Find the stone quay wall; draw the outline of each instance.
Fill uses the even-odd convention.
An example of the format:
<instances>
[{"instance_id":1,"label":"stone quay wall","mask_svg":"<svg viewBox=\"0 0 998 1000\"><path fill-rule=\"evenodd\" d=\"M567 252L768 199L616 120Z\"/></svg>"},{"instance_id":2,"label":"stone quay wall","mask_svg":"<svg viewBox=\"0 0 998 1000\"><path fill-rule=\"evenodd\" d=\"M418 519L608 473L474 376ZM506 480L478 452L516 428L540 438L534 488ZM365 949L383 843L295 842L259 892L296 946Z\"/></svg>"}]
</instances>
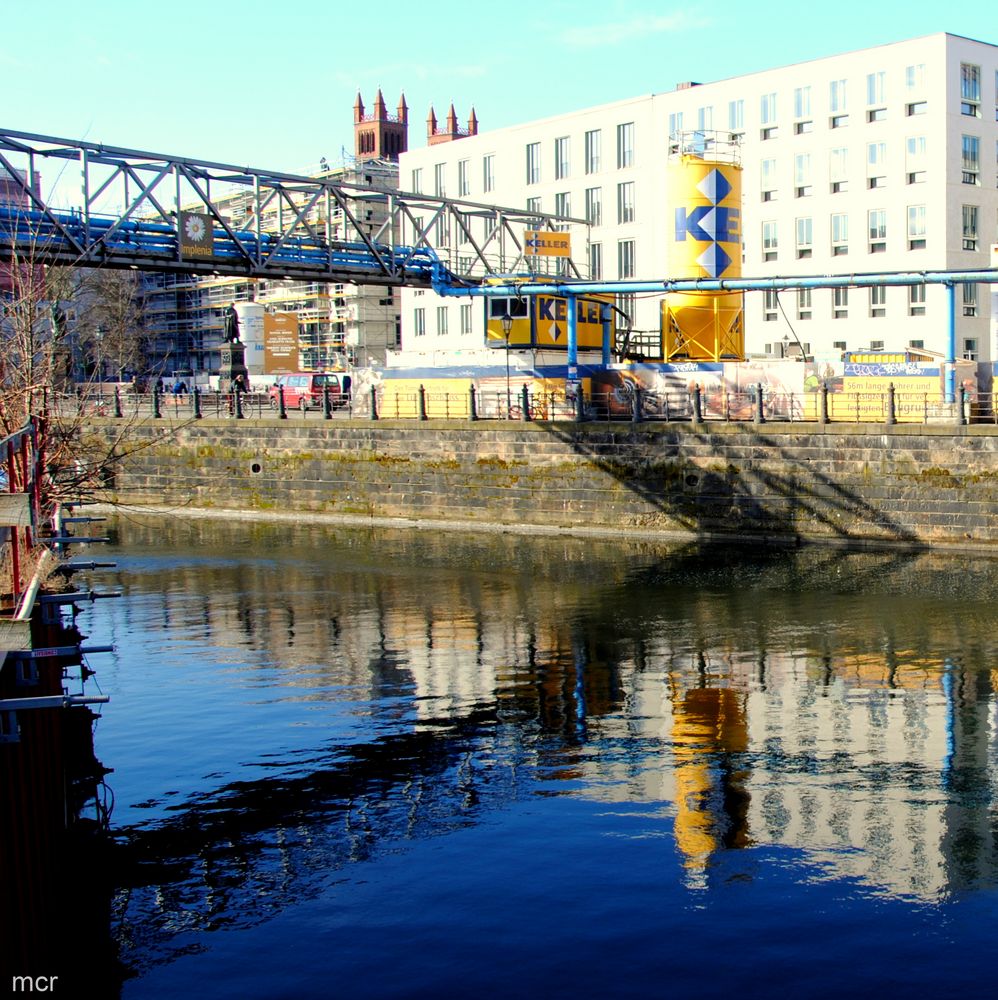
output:
<instances>
[{"instance_id":1,"label":"stone quay wall","mask_svg":"<svg viewBox=\"0 0 998 1000\"><path fill-rule=\"evenodd\" d=\"M777 424L661 424L333 421L207 419L180 423L162 419L129 426L116 447L120 454L111 499L121 503L327 514L363 519L387 518L584 531L712 536L787 542L815 540L853 544L951 545L998 549L998 427ZM121 423L95 421L92 433L106 442L121 434Z\"/></svg>"}]
</instances>

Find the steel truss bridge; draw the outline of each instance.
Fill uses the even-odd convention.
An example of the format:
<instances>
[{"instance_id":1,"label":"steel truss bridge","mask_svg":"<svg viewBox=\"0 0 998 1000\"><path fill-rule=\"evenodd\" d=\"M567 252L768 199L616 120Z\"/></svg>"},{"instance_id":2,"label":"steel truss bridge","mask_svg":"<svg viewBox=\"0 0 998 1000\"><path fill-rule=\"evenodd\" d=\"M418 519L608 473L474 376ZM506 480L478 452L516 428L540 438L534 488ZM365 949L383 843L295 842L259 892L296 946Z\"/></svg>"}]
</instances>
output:
<instances>
[{"instance_id":1,"label":"steel truss bridge","mask_svg":"<svg viewBox=\"0 0 998 1000\"><path fill-rule=\"evenodd\" d=\"M449 287L477 284L490 276L537 268L534 258L524 257L524 229L563 229L586 221L551 214L398 191L372 168L370 184L345 183L331 173L317 178L0 129L0 260L255 278L284 278L314 282L429 287L434 283ZM76 208L56 208L42 186L69 168L80 173L80 194ZM581 277L573 262L563 262L560 277Z\"/></svg>"}]
</instances>

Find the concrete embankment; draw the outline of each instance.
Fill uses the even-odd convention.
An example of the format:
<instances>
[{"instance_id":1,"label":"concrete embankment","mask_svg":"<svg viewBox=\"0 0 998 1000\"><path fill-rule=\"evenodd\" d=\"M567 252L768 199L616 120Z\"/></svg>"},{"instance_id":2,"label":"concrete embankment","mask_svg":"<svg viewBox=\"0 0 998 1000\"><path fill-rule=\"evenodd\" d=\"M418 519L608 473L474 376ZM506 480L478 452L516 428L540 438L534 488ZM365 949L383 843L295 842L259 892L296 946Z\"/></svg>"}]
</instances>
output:
<instances>
[{"instance_id":1,"label":"concrete embankment","mask_svg":"<svg viewBox=\"0 0 998 1000\"><path fill-rule=\"evenodd\" d=\"M805 540L862 544L941 545L998 550L998 427L771 424L591 424L316 421L205 420L180 424L151 420L128 428L117 449L121 454L111 498L120 503L326 514L351 519L402 519L422 522L667 535L716 535L785 542ZM95 423L92 433L107 440L121 432L120 422Z\"/></svg>"}]
</instances>

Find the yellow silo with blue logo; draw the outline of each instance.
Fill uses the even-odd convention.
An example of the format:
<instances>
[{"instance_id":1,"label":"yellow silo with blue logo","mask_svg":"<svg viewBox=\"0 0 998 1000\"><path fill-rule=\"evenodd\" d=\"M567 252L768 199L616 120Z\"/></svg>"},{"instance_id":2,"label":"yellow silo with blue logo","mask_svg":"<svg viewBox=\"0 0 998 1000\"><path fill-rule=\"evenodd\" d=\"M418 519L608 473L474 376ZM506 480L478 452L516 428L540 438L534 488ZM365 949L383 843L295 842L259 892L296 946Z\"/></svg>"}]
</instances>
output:
<instances>
[{"instance_id":1,"label":"yellow silo with blue logo","mask_svg":"<svg viewBox=\"0 0 998 1000\"><path fill-rule=\"evenodd\" d=\"M717 279L741 277L742 254L741 207L741 170L738 145L731 142L727 133L698 132L670 136L670 159L668 165L668 202L673 212L668 239L668 279L710 278ZM742 292L706 292L666 294L662 304L662 327L666 361L705 361L742 360L744 356L744 313Z\"/></svg>"}]
</instances>

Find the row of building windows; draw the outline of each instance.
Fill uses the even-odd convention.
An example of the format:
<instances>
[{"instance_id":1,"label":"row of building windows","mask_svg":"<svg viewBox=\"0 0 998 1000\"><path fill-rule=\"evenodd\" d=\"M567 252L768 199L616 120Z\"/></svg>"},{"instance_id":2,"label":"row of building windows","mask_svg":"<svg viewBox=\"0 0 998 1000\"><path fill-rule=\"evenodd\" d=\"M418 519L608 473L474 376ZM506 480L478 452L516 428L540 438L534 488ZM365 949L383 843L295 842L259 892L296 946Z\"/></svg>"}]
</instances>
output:
<instances>
[{"instance_id":1,"label":"row of building windows","mask_svg":"<svg viewBox=\"0 0 998 1000\"><path fill-rule=\"evenodd\" d=\"M833 319L848 319L850 302L850 290L854 295L860 290L843 287L830 289L831 314ZM886 318L887 286L874 286L867 290L868 314L869 318ZM798 320L806 321L813 318L813 289L801 288L792 293L796 307L795 313ZM925 316L926 285L907 286L907 315L912 316ZM777 321L783 309L778 292L774 289L763 292L762 307L762 319L768 322ZM978 288L976 284L963 284L962 289L962 309L964 317L978 316Z\"/></svg>"},{"instance_id":2,"label":"row of building windows","mask_svg":"<svg viewBox=\"0 0 998 1000\"><path fill-rule=\"evenodd\" d=\"M597 173L604 169L602 128L585 132L583 148L583 172L588 175ZM625 169L634 166L634 122L616 125L616 169ZM567 178L571 173L571 137L562 135L554 140L554 176L555 180ZM526 181L527 185L540 183L542 179L542 143L538 141L526 144Z\"/></svg>"},{"instance_id":3,"label":"row of building windows","mask_svg":"<svg viewBox=\"0 0 998 1000\"><path fill-rule=\"evenodd\" d=\"M449 307L439 305L436 309L436 335L445 337L449 332ZM463 304L459 306L460 335L470 335L472 331L472 304ZM427 334L426 315L426 307L418 307L413 310L413 331L415 336L422 337Z\"/></svg>"},{"instance_id":4,"label":"row of building windows","mask_svg":"<svg viewBox=\"0 0 998 1000\"><path fill-rule=\"evenodd\" d=\"M867 248L870 253L885 252L887 247L887 209L878 208L867 211ZM907 250L919 250L926 248L926 205L907 206ZM979 206L963 205L961 214L962 230L961 250L972 251L980 250L979 217ZM829 216L829 231L832 256L845 256L849 250L849 215L845 213L834 213ZM800 217L795 220L795 250L797 259L811 258L813 249L813 217ZM763 261L777 261L779 248L778 232L779 226L776 219L762 222L762 239Z\"/></svg>"},{"instance_id":5,"label":"row of building windows","mask_svg":"<svg viewBox=\"0 0 998 1000\"><path fill-rule=\"evenodd\" d=\"M910 136L905 139L904 167L906 184L924 183L926 177L927 141L925 136ZM866 143L866 187L871 189L887 186L887 173L888 148L886 141ZM961 183L978 186L981 182L980 136L963 135L961 139ZM849 147L837 147L828 151L828 183L831 194L849 191ZM794 197L809 197L813 192L814 174L812 153L794 154ZM777 176L779 163L775 157L760 160L760 185L762 201L776 201L778 194ZM996 141L995 156L998 168L998 141Z\"/></svg>"}]
</instances>

